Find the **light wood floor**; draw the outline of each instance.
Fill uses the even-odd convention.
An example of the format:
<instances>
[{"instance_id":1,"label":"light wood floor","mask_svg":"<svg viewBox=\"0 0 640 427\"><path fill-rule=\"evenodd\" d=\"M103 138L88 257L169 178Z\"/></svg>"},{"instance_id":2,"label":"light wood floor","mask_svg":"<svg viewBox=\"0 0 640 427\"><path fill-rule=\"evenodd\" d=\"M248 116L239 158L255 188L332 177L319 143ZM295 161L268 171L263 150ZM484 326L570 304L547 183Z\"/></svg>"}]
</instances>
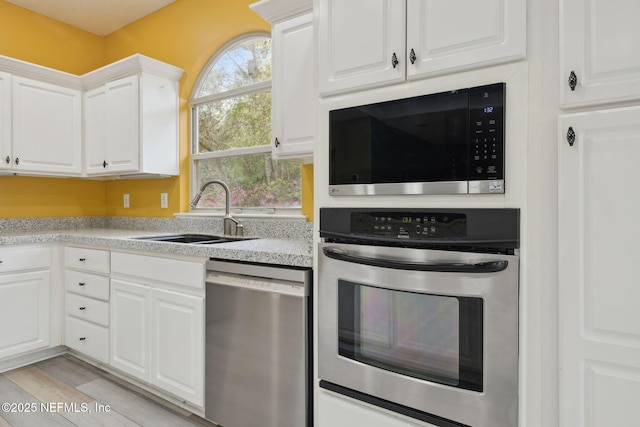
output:
<instances>
[{"instance_id":1,"label":"light wood floor","mask_svg":"<svg viewBox=\"0 0 640 427\"><path fill-rule=\"evenodd\" d=\"M0 374L0 423L0 427L99 426L109 427L113 426L192 427L216 427L216 425L168 403L142 390L130 386L126 386L118 379L69 355L65 355L22 368ZM13 406L7 411L5 403ZM29 409L36 409L32 412L24 412Z\"/></svg>"}]
</instances>

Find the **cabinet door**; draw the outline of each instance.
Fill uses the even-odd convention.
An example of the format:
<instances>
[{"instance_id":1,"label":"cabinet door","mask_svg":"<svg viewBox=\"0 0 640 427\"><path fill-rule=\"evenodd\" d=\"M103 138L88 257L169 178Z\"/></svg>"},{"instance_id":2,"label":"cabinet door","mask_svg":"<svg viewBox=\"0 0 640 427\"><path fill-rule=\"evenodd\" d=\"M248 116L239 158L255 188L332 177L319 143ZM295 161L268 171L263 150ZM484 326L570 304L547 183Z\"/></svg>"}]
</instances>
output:
<instances>
[{"instance_id":1,"label":"cabinet door","mask_svg":"<svg viewBox=\"0 0 640 427\"><path fill-rule=\"evenodd\" d=\"M0 331L0 359L28 351L49 347L50 339L50 280L49 271L44 271L12 274L0 276L0 325L4 325Z\"/></svg>"},{"instance_id":2,"label":"cabinet door","mask_svg":"<svg viewBox=\"0 0 640 427\"><path fill-rule=\"evenodd\" d=\"M109 172L134 172L139 169L140 143L140 129L139 80L138 76L132 76L111 82L106 85L107 96L106 113L106 134L107 168Z\"/></svg>"},{"instance_id":3,"label":"cabinet door","mask_svg":"<svg viewBox=\"0 0 640 427\"><path fill-rule=\"evenodd\" d=\"M82 130L81 91L14 76L12 80L13 90L13 168L17 171L58 174L59 175L80 175L82 171Z\"/></svg>"},{"instance_id":4,"label":"cabinet door","mask_svg":"<svg viewBox=\"0 0 640 427\"><path fill-rule=\"evenodd\" d=\"M560 31L561 49L560 57L563 83L562 87L563 103L564 107L587 105L636 99L640 99L640 27L637 22L640 15L640 2L623 0L561 0L561 27ZM575 89L571 89L568 80L575 74Z\"/></svg>"},{"instance_id":5,"label":"cabinet door","mask_svg":"<svg viewBox=\"0 0 640 427\"><path fill-rule=\"evenodd\" d=\"M406 34L405 25L406 4L404 0L323 0L319 3L318 18L318 45L319 93L324 94L376 86L404 80L406 67L404 58ZM393 60L395 56L397 63Z\"/></svg>"},{"instance_id":6,"label":"cabinet door","mask_svg":"<svg viewBox=\"0 0 640 427\"><path fill-rule=\"evenodd\" d=\"M106 123L106 87L103 86L84 93L84 143L85 149L84 170L86 174L91 175L105 174L108 166L107 160Z\"/></svg>"},{"instance_id":7,"label":"cabinet door","mask_svg":"<svg viewBox=\"0 0 640 427\"><path fill-rule=\"evenodd\" d=\"M204 313L204 298L186 295L174 292L154 289L152 293L152 325L153 333L152 338L153 372L151 382L160 387L200 407L204 404Z\"/></svg>"},{"instance_id":8,"label":"cabinet door","mask_svg":"<svg viewBox=\"0 0 640 427\"><path fill-rule=\"evenodd\" d=\"M11 132L12 128L11 117L11 77L9 73L0 72L0 169L10 169L12 164L12 137Z\"/></svg>"},{"instance_id":9,"label":"cabinet door","mask_svg":"<svg viewBox=\"0 0 640 427\"><path fill-rule=\"evenodd\" d=\"M313 157L313 145L315 130L315 110L314 106L316 101L315 90L313 17L311 13L274 25L272 33L273 47L272 118L274 143L272 153L275 159L299 159L311 161Z\"/></svg>"},{"instance_id":10,"label":"cabinet door","mask_svg":"<svg viewBox=\"0 0 640 427\"><path fill-rule=\"evenodd\" d=\"M407 78L419 78L503 62L526 57L526 0L451 0L447 1L435 0L407 0Z\"/></svg>"},{"instance_id":11,"label":"cabinet door","mask_svg":"<svg viewBox=\"0 0 640 427\"><path fill-rule=\"evenodd\" d=\"M110 360L112 366L135 377L148 381L150 380L149 356L150 318L150 297L151 291L149 287L119 280L111 279L111 302L110 306L111 314L110 318L111 326L111 343L110 347L111 355Z\"/></svg>"},{"instance_id":12,"label":"cabinet door","mask_svg":"<svg viewBox=\"0 0 640 427\"><path fill-rule=\"evenodd\" d=\"M640 107L634 107L560 116L559 189L560 403L560 427L607 426L629 426L638 424L638 403L640 399L640 311L637 306L640 296L637 268L640 252L638 241L640 237L640 200L633 175L640 157ZM576 135L572 146L566 141L569 127Z\"/></svg>"},{"instance_id":13,"label":"cabinet door","mask_svg":"<svg viewBox=\"0 0 640 427\"><path fill-rule=\"evenodd\" d=\"M385 413L380 410L372 409L361 403L321 390L318 396L318 427L351 427L356 426L379 427L413 427L420 426L428 427L432 425L421 422L411 423L400 417Z\"/></svg>"}]
</instances>

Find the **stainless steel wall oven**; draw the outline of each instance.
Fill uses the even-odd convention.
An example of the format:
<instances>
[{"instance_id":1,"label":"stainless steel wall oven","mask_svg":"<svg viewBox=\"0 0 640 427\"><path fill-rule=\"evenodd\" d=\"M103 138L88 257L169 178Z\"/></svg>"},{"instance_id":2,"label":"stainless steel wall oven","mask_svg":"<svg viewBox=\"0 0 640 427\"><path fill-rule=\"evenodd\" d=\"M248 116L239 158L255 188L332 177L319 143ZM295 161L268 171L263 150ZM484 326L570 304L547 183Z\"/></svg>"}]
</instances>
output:
<instances>
[{"instance_id":1,"label":"stainless steel wall oven","mask_svg":"<svg viewBox=\"0 0 640 427\"><path fill-rule=\"evenodd\" d=\"M439 426L516 427L518 418L518 327L519 211L515 209L409 209L323 208L320 212L320 234L323 240L319 248L318 359L320 386Z\"/></svg>"}]
</instances>

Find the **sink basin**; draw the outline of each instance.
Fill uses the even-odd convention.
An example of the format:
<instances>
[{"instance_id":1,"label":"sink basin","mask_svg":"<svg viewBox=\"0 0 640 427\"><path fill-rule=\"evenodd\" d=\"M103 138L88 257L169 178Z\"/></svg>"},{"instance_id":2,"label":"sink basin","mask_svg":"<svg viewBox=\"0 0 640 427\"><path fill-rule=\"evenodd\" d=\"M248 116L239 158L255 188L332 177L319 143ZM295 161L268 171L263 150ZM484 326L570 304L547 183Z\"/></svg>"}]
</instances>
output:
<instances>
[{"instance_id":1,"label":"sink basin","mask_svg":"<svg viewBox=\"0 0 640 427\"><path fill-rule=\"evenodd\" d=\"M165 242L191 244L209 244L222 243L243 240L251 240L250 238L227 236L200 234L176 234L174 235L166 235L154 236L136 237L135 240L145 240Z\"/></svg>"}]
</instances>

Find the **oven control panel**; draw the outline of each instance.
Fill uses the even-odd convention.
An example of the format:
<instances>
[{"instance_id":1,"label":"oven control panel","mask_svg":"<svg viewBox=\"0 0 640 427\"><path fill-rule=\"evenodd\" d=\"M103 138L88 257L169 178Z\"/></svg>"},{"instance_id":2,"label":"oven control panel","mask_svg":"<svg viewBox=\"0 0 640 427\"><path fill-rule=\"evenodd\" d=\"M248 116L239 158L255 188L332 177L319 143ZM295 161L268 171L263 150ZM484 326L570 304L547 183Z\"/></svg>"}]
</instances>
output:
<instances>
[{"instance_id":1,"label":"oven control panel","mask_svg":"<svg viewBox=\"0 0 640 427\"><path fill-rule=\"evenodd\" d=\"M373 212L351 212L351 233L362 236L366 236L414 240L441 239L464 238L467 234L467 215L458 213L436 212L392 212L377 211Z\"/></svg>"}]
</instances>

